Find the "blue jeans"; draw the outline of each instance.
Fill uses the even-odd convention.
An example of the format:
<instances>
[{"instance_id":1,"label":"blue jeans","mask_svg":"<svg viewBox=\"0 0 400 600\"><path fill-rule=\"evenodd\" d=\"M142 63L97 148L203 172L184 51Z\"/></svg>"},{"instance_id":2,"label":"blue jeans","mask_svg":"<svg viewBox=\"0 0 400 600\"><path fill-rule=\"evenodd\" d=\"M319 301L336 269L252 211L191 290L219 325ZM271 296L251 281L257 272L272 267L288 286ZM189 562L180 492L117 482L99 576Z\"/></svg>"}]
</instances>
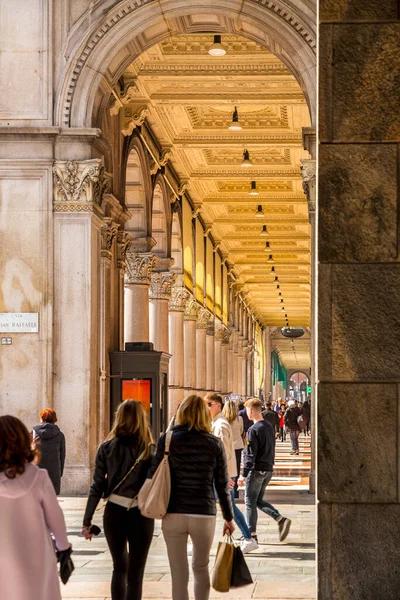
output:
<instances>
[{"instance_id":1,"label":"blue jeans","mask_svg":"<svg viewBox=\"0 0 400 600\"><path fill-rule=\"evenodd\" d=\"M234 487L231 491L231 498L235 524L237 525L241 532L243 536L246 540L251 538L251 533L247 524L244 516L240 509L236 506L235 502L234 491ZM233 478L236 479L238 478Z\"/></svg>"},{"instance_id":2,"label":"blue jeans","mask_svg":"<svg viewBox=\"0 0 400 600\"><path fill-rule=\"evenodd\" d=\"M300 434L300 431L298 431L290 430L290 439L291 441L292 451L299 451L299 443L298 439Z\"/></svg>"},{"instance_id":3,"label":"blue jeans","mask_svg":"<svg viewBox=\"0 0 400 600\"><path fill-rule=\"evenodd\" d=\"M256 533L257 522L258 518L257 507L276 521L281 517L281 516L277 509L272 505L264 500L264 496L265 490L272 477L273 471L259 471L251 470L246 480L245 494L246 516L248 525L252 533Z\"/></svg>"}]
</instances>

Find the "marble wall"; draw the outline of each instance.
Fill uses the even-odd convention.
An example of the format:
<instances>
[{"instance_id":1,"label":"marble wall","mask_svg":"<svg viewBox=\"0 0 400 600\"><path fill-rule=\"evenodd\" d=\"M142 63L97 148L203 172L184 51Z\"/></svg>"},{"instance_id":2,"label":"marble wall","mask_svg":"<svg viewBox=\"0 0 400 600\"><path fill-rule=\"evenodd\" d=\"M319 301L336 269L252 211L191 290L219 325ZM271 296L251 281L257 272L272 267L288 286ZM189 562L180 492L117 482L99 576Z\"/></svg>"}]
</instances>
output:
<instances>
[{"instance_id":1,"label":"marble wall","mask_svg":"<svg viewBox=\"0 0 400 600\"><path fill-rule=\"evenodd\" d=\"M400 512L398 419L400 371L398 335L400 328L398 301L400 297L400 279L398 245L398 198L400 114L398 106L400 57L400 26L397 0L356 0L320 0L319 161L319 237L318 354L319 374L318 397L319 428L318 441L318 483L319 509L318 534L319 600L393 600L399 597L399 550L397 525Z\"/></svg>"}]
</instances>

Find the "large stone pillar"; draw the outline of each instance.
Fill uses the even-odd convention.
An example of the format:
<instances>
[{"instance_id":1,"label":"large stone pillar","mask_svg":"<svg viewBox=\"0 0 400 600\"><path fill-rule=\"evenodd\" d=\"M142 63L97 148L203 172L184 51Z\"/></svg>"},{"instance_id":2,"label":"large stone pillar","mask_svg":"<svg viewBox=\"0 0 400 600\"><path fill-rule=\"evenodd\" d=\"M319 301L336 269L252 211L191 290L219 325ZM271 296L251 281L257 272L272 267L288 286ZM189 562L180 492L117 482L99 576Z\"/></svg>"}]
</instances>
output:
<instances>
[{"instance_id":1,"label":"large stone pillar","mask_svg":"<svg viewBox=\"0 0 400 600\"><path fill-rule=\"evenodd\" d=\"M225 332L225 328L223 325L219 325L215 328L214 363L214 387L215 391L220 393L223 391L222 384L222 359L221 355L222 351L221 346L224 338Z\"/></svg>"},{"instance_id":2,"label":"large stone pillar","mask_svg":"<svg viewBox=\"0 0 400 600\"><path fill-rule=\"evenodd\" d=\"M206 392L214 392L215 382L215 349L214 326L214 317L212 316L207 329L206 334Z\"/></svg>"},{"instance_id":3,"label":"large stone pillar","mask_svg":"<svg viewBox=\"0 0 400 600\"><path fill-rule=\"evenodd\" d=\"M100 367L99 412L99 425L98 429L97 444L104 440L110 431L110 388L108 376L110 372L109 363L109 351L119 348L113 344L114 336L111 328L114 321L112 313L113 306L112 289L112 273L113 259L115 251L115 242L119 227L111 218L104 218L103 225L101 231L101 253L100 276L100 333L99 337Z\"/></svg>"},{"instance_id":4,"label":"large stone pillar","mask_svg":"<svg viewBox=\"0 0 400 600\"><path fill-rule=\"evenodd\" d=\"M186 396L197 393L196 386L196 323L200 307L197 303L194 298L191 298L187 304L184 315L184 388Z\"/></svg>"},{"instance_id":5,"label":"large stone pillar","mask_svg":"<svg viewBox=\"0 0 400 600\"><path fill-rule=\"evenodd\" d=\"M345 3L320 3L319 56L318 245L318 540L318 600L344 599L359 600L396 600L399 596L399 576L400 550L398 526L400 514L399 461L400 457L399 414L400 355L399 334L400 265L399 258L399 157L400 119L399 111L400 25L397 2ZM353 411L348 419L350 404Z\"/></svg>"},{"instance_id":6,"label":"large stone pillar","mask_svg":"<svg viewBox=\"0 0 400 600\"><path fill-rule=\"evenodd\" d=\"M117 303L119 315L118 350L124 350L124 296L126 261L126 255L133 241L132 235L124 231L119 231L117 235L117 273L118 271L117 282L118 291L117 296Z\"/></svg>"},{"instance_id":7,"label":"large stone pillar","mask_svg":"<svg viewBox=\"0 0 400 600\"><path fill-rule=\"evenodd\" d=\"M272 349L271 334L271 329L268 327L266 327L263 332L264 359L263 381L264 383L264 397L265 403L272 399L272 375L271 371L272 367L271 356Z\"/></svg>"},{"instance_id":8,"label":"large stone pillar","mask_svg":"<svg viewBox=\"0 0 400 600\"><path fill-rule=\"evenodd\" d=\"M169 418L175 415L177 407L184 398L184 313L186 304L190 296L189 292L184 288L180 286L173 286L171 290L171 298L169 304L169 352L171 356L169 368Z\"/></svg>"},{"instance_id":9,"label":"large stone pillar","mask_svg":"<svg viewBox=\"0 0 400 600\"><path fill-rule=\"evenodd\" d=\"M168 308L168 304L171 297L171 287L176 279L176 275L170 272L153 272L151 276L151 281L149 291L149 339L153 344L155 350L168 353L169 347Z\"/></svg>"},{"instance_id":10,"label":"large stone pillar","mask_svg":"<svg viewBox=\"0 0 400 600\"><path fill-rule=\"evenodd\" d=\"M196 324L196 381L197 395L204 396L206 392L206 382L207 384L206 371L207 366L206 361L206 332L211 316L210 312L201 307Z\"/></svg>"},{"instance_id":11,"label":"large stone pillar","mask_svg":"<svg viewBox=\"0 0 400 600\"><path fill-rule=\"evenodd\" d=\"M130 250L126 255L125 287L124 328L124 342L145 342L149 341L149 288L151 280L151 274L157 263L157 257L151 253L137 253Z\"/></svg>"},{"instance_id":12,"label":"large stone pillar","mask_svg":"<svg viewBox=\"0 0 400 600\"><path fill-rule=\"evenodd\" d=\"M98 440L99 422L100 367L99 334L101 330L100 315L101 232L104 214L100 208L101 192L106 184L104 170L99 159L82 160L57 160L53 166L54 180L54 313L53 317L54 329L54 405L61 426L67 440L67 455L62 484L62 493L73 494L86 493L91 479L91 468Z\"/></svg>"}]
</instances>

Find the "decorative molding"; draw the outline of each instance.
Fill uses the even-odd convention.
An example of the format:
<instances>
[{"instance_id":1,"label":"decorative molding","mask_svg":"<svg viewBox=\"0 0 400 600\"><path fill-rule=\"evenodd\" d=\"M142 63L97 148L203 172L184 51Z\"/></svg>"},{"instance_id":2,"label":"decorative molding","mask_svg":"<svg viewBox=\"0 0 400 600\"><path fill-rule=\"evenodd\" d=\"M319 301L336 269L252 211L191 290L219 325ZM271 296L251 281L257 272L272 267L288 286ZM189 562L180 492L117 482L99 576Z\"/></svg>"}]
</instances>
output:
<instances>
[{"instance_id":1,"label":"decorative molding","mask_svg":"<svg viewBox=\"0 0 400 600\"><path fill-rule=\"evenodd\" d=\"M260 150L256 149L251 149L250 152L253 165L267 165L271 164L276 165L291 165L291 153L289 148L268 148ZM202 151L204 157L208 165L212 166L217 165L231 166L233 165L237 166L241 163L243 152L241 148L226 149L214 148L204 148Z\"/></svg>"},{"instance_id":2,"label":"decorative molding","mask_svg":"<svg viewBox=\"0 0 400 600\"><path fill-rule=\"evenodd\" d=\"M149 296L152 300L157 299L170 300L171 296L171 292L172 286L175 282L176 278L176 275L168 271L166 272L156 272L151 274L151 281L149 291Z\"/></svg>"},{"instance_id":3,"label":"decorative molding","mask_svg":"<svg viewBox=\"0 0 400 600\"><path fill-rule=\"evenodd\" d=\"M150 112L148 107L143 105L137 107L128 105L124 106L120 109L120 125L121 133L126 137L131 135L134 129L138 126L142 125L146 118Z\"/></svg>"},{"instance_id":4,"label":"decorative molding","mask_svg":"<svg viewBox=\"0 0 400 600\"><path fill-rule=\"evenodd\" d=\"M215 332L215 318L214 314L210 314L210 318L206 332L206 335L214 336Z\"/></svg>"},{"instance_id":5,"label":"decorative molding","mask_svg":"<svg viewBox=\"0 0 400 600\"><path fill-rule=\"evenodd\" d=\"M125 231L119 231L117 234L117 265L119 269L125 269L126 265L126 257L127 253L131 246L133 241L133 236L129 233Z\"/></svg>"},{"instance_id":6,"label":"decorative molding","mask_svg":"<svg viewBox=\"0 0 400 600\"><path fill-rule=\"evenodd\" d=\"M197 319L199 312L201 308L194 298L195 297L190 297L189 300L186 305L184 315L184 320L187 321L197 321Z\"/></svg>"},{"instance_id":7,"label":"decorative molding","mask_svg":"<svg viewBox=\"0 0 400 600\"><path fill-rule=\"evenodd\" d=\"M151 253L139 253L128 251L126 257L125 284L133 284L150 285L151 281L151 274L157 263L157 257Z\"/></svg>"},{"instance_id":8,"label":"decorative molding","mask_svg":"<svg viewBox=\"0 0 400 600\"><path fill-rule=\"evenodd\" d=\"M172 155L172 150L169 148L167 148L162 151L160 155L159 164L161 166L165 166L170 159L171 161Z\"/></svg>"},{"instance_id":9,"label":"decorative molding","mask_svg":"<svg viewBox=\"0 0 400 600\"><path fill-rule=\"evenodd\" d=\"M197 217L202 211L202 206L200 205L196 206L195 206L193 211L192 212L192 217L193 219L197 218Z\"/></svg>"},{"instance_id":10,"label":"decorative molding","mask_svg":"<svg viewBox=\"0 0 400 600\"><path fill-rule=\"evenodd\" d=\"M179 186L178 189L178 195L182 195L187 191L190 189L190 182L188 181L182 181Z\"/></svg>"},{"instance_id":11,"label":"decorative molding","mask_svg":"<svg viewBox=\"0 0 400 600\"><path fill-rule=\"evenodd\" d=\"M301 166L302 183L303 189L308 201L309 215L310 219L315 214L316 206L316 161L312 159L301 159L302 167Z\"/></svg>"},{"instance_id":12,"label":"decorative molding","mask_svg":"<svg viewBox=\"0 0 400 600\"><path fill-rule=\"evenodd\" d=\"M220 324L215 327L215 333L214 333L216 341L223 342L225 339L227 330L225 326L221 324Z\"/></svg>"},{"instance_id":13,"label":"decorative molding","mask_svg":"<svg viewBox=\"0 0 400 600\"><path fill-rule=\"evenodd\" d=\"M112 255L111 250L113 242L117 235L120 225L116 223L110 218L104 218L103 223L101 230L101 256L104 258L111 259Z\"/></svg>"},{"instance_id":14,"label":"decorative molding","mask_svg":"<svg viewBox=\"0 0 400 600\"><path fill-rule=\"evenodd\" d=\"M209 322L211 318L211 313L206 309L202 307L201 306L198 316L196 325L197 329L207 329Z\"/></svg>"},{"instance_id":15,"label":"decorative molding","mask_svg":"<svg viewBox=\"0 0 400 600\"><path fill-rule=\"evenodd\" d=\"M100 207L102 203L103 195L111 190L111 176L105 172L105 170L100 159L90 159L82 161L71 160L61 161L55 161L53 165L54 195L54 203L63 203L67 202L84 203L93 203ZM75 207L74 211L79 210ZM66 209L58 209L63 211Z\"/></svg>"},{"instance_id":16,"label":"decorative molding","mask_svg":"<svg viewBox=\"0 0 400 600\"><path fill-rule=\"evenodd\" d=\"M190 297L190 293L186 289L182 287L177 287L173 286L171 290L171 298L169 302L169 311L174 312L184 312L187 303Z\"/></svg>"},{"instance_id":17,"label":"decorative molding","mask_svg":"<svg viewBox=\"0 0 400 600\"><path fill-rule=\"evenodd\" d=\"M288 113L287 105L276 106L268 106L252 111L240 111L240 122L243 128L247 131L250 129L264 129L273 127L278 128L289 128ZM185 107L186 111L194 129L226 129L231 120L232 114L231 106L227 106L226 110L217 109L212 106L189 106ZM299 136L301 140L301 132Z\"/></svg>"}]
</instances>

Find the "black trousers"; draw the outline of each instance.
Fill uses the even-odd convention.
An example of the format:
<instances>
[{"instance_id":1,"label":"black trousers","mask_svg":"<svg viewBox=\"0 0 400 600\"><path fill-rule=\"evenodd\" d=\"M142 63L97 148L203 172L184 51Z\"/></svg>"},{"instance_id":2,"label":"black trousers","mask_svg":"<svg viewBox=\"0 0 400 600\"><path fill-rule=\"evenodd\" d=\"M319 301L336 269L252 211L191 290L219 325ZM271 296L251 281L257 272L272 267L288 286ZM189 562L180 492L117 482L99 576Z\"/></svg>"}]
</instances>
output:
<instances>
[{"instance_id":1,"label":"black trousers","mask_svg":"<svg viewBox=\"0 0 400 600\"><path fill-rule=\"evenodd\" d=\"M235 498L239 497L239 492L237 482L237 480L240 474L240 470L241 460L242 449L235 449L235 456L236 460L237 472L238 476L235 481L234 492L234 496Z\"/></svg>"},{"instance_id":2,"label":"black trousers","mask_svg":"<svg viewBox=\"0 0 400 600\"><path fill-rule=\"evenodd\" d=\"M113 572L111 586L111 592L112 600L141 600L142 596L143 576L148 553L152 539L154 527L154 521L143 517L137 508L127 509L118 505L108 502L105 508L104 517L104 531L113 561ZM127 548L129 544L129 553Z\"/></svg>"}]
</instances>

